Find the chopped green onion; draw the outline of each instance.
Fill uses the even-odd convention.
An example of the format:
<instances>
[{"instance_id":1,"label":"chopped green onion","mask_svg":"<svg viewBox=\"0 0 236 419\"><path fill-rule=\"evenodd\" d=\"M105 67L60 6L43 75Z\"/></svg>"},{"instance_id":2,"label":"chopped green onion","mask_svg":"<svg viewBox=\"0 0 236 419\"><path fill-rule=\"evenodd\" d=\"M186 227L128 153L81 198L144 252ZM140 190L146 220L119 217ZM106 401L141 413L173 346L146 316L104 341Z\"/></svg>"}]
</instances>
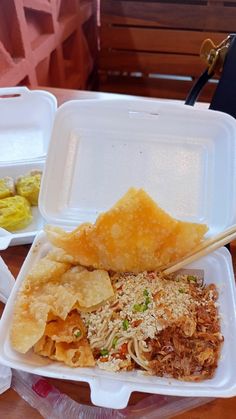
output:
<instances>
[{"instance_id":1,"label":"chopped green onion","mask_svg":"<svg viewBox=\"0 0 236 419\"><path fill-rule=\"evenodd\" d=\"M110 352L106 349L102 349L100 352L101 356L107 356L109 353Z\"/></svg>"},{"instance_id":2,"label":"chopped green onion","mask_svg":"<svg viewBox=\"0 0 236 419\"><path fill-rule=\"evenodd\" d=\"M185 290L183 288L179 288L179 292L181 293L185 293Z\"/></svg>"},{"instance_id":3,"label":"chopped green onion","mask_svg":"<svg viewBox=\"0 0 236 419\"><path fill-rule=\"evenodd\" d=\"M126 319L125 319L122 324L123 328L123 330L127 331L129 326L129 321Z\"/></svg>"},{"instance_id":4,"label":"chopped green onion","mask_svg":"<svg viewBox=\"0 0 236 419\"><path fill-rule=\"evenodd\" d=\"M133 307L133 311L139 312L143 312L147 310L148 308L146 304L142 303L143 304L135 304Z\"/></svg>"},{"instance_id":5,"label":"chopped green onion","mask_svg":"<svg viewBox=\"0 0 236 419\"><path fill-rule=\"evenodd\" d=\"M118 341L118 337L116 336L115 336L112 342L112 346L114 350L115 349Z\"/></svg>"},{"instance_id":6,"label":"chopped green onion","mask_svg":"<svg viewBox=\"0 0 236 419\"><path fill-rule=\"evenodd\" d=\"M73 334L75 334L73 335L77 338L80 337L82 333L81 332L79 329L76 329Z\"/></svg>"},{"instance_id":7,"label":"chopped green onion","mask_svg":"<svg viewBox=\"0 0 236 419\"><path fill-rule=\"evenodd\" d=\"M145 301L145 305L148 306L148 305L151 301L150 297L146 297Z\"/></svg>"},{"instance_id":8,"label":"chopped green onion","mask_svg":"<svg viewBox=\"0 0 236 419\"><path fill-rule=\"evenodd\" d=\"M196 277L192 275L188 275L187 278L188 281L191 282L196 282L197 280L197 278Z\"/></svg>"},{"instance_id":9,"label":"chopped green onion","mask_svg":"<svg viewBox=\"0 0 236 419\"><path fill-rule=\"evenodd\" d=\"M148 297L149 294L147 289L146 288L143 292L143 295L147 297Z\"/></svg>"}]
</instances>

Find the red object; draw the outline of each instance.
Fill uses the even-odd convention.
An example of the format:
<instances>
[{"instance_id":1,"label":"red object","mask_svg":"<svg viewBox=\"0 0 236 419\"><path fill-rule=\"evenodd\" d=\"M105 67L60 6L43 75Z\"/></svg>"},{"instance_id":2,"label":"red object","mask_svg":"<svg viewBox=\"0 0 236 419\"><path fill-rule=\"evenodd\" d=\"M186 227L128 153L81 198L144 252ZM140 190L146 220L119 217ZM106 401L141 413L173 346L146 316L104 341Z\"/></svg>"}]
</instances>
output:
<instances>
[{"instance_id":1,"label":"red object","mask_svg":"<svg viewBox=\"0 0 236 419\"><path fill-rule=\"evenodd\" d=\"M32 384L32 388L40 397L45 398L47 397L49 393L53 391L53 386L47 382L47 381L43 379L39 379L33 386Z\"/></svg>"}]
</instances>

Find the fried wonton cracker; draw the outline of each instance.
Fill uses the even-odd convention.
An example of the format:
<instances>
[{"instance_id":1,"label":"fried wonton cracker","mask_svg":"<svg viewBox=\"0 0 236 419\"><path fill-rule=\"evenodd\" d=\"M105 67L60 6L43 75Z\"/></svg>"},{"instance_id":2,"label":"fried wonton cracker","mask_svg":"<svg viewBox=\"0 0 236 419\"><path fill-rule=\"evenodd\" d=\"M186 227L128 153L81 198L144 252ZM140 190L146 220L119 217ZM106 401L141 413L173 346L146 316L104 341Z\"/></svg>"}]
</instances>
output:
<instances>
[{"instance_id":1,"label":"fried wonton cracker","mask_svg":"<svg viewBox=\"0 0 236 419\"><path fill-rule=\"evenodd\" d=\"M53 261L64 263L68 263L72 265L78 265L78 261L77 258L70 255L66 253L63 249L54 247L52 247L52 249L47 255L47 259L49 259Z\"/></svg>"},{"instance_id":2,"label":"fried wonton cracker","mask_svg":"<svg viewBox=\"0 0 236 419\"><path fill-rule=\"evenodd\" d=\"M65 320L58 318L47 323L45 330L44 335L50 337L53 341L58 342L65 342L69 343L73 342L77 342L81 339L86 336L86 329L82 320L78 312L74 310L69 314Z\"/></svg>"},{"instance_id":3,"label":"fried wonton cracker","mask_svg":"<svg viewBox=\"0 0 236 419\"><path fill-rule=\"evenodd\" d=\"M45 257L36 264L25 279L16 301L10 335L12 345L18 352L25 353L43 336L48 318L52 316L65 320L68 315L77 303L79 308L80 306L89 309L89 305L92 307L97 304L101 304L108 299L112 297L114 293L108 273L104 271L96 271L90 272L86 269L79 266L70 268L71 265L50 260Z\"/></svg>"},{"instance_id":4,"label":"fried wonton cracker","mask_svg":"<svg viewBox=\"0 0 236 419\"><path fill-rule=\"evenodd\" d=\"M25 353L32 347L34 343L40 339L44 332L45 326L50 309L57 314L57 311L65 309L64 299L67 297L63 292L63 302L60 298L57 302L57 307L55 307L54 297L56 292L58 293L58 289L57 282L61 275L69 269L71 265L50 261L48 261L45 257L36 263L25 279L16 300L12 325L10 335L13 347L20 352ZM69 311L75 302L73 299L68 309Z\"/></svg>"},{"instance_id":5,"label":"fried wonton cracker","mask_svg":"<svg viewBox=\"0 0 236 419\"><path fill-rule=\"evenodd\" d=\"M62 249L77 260L81 265L119 272L133 271L134 272L151 271L176 260L182 257L191 251L199 244L207 230L206 225L178 221L166 213L151 199L145 191L132 188L108 211L99 216L95 224L83 224L70 233L66 233L61 229L47 226L46 230L48 237L52 244Z\"/></svg>"},{"instance_id":6,"label":"fried wonton cracker","mask_svg":"<svg viewBox=\"0 0 236 419\"><path fill-rule=\"evenodd\" d=\"M110 278L107 272L103 270L99 270L89 271L85 269L78 272L76 268L72 268L62 275L61 281L63 285L69 289L73 295L76 295L77 305L79 310L83 311L83 308L87 310L91 307L96 306L96 308L107 300L114 296L114 292L111 283Z\"/></svg>"},{"instance_id":7,"label":"fried wonton cracker","mask_svg":"<svg viewBox=\"0 0 236 419\"><path fill-rule=\"evenodd\" d=\"M71 313L70 312L64 321L59 318L55 318L48 323L45 329L45 333L34 346L34 352L42 356L55 360L61 361L72 367L90 367L95 365L95 361L90 346L86 337L86 329L80 316L74 309Z\"/></svg>"},{"instance_id":8,"label":"fried wonton cracker","mask_svg":"<svg viewBox=\"0 0 236 419\"><path fill-rule=\"evenodd\" d=\"M35 285L39 285L38 286L49 281L53 280L57 280L71 265L68 261L66 263L64 262L53 260L51 260L47 257L45 257L41 259L34 265L29 273L27 278L27 282L31 284L32 286Z\"/></svg>"},{"instance_id":9,"label":"fried wonton cracker","mask_svg":"<svg viewBox=\"0 0 236 419\"><path fill-rule=\"evenodd\" d=\"M34 346L34 352L42 356L43 356L47 357L51 359L55 359L55 350L56 352L55 345L55 341L53 341L50 337L43 335L39 340Z\"/></svg>"},{"instance_id":10,"label":"fried wonton cracker","mask_svg":"<svg viewBox=\"0 0 236 419\"><path fill-rule=\"evenodd\" d=\"M56 348L55 359L63 362L67 365L74 367L91 367L95 366L95 361L93 356L92 351L88 342L85 338L78 342L67 344L69 343L56 343Z\"/></svg>"}]
</instances>

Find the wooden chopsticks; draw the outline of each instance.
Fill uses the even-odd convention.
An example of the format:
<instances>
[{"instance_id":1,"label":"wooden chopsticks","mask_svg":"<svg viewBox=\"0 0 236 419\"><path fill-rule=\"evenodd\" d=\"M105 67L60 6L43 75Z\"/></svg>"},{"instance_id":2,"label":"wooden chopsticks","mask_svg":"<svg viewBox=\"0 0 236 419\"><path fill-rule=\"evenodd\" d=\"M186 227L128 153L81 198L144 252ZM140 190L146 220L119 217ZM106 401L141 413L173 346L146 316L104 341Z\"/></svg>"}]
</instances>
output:
<instances>
[{"instance_id":1,"label":"wooden chopsticks","mask_svg":"<svg viewBox=\"0 0 236 419\"><path fill-rule=\"evenodd\" d=\"M179 261L173 263L165 267L162 271L165 274L170 274L180 269L184 266L193 262L200 258L205 256L217 249L227 244L236 239L236 225L233 226L226 230L213 237L202 242L198 248L193 252L189 254Z\"/></svg>"}]
</instances>

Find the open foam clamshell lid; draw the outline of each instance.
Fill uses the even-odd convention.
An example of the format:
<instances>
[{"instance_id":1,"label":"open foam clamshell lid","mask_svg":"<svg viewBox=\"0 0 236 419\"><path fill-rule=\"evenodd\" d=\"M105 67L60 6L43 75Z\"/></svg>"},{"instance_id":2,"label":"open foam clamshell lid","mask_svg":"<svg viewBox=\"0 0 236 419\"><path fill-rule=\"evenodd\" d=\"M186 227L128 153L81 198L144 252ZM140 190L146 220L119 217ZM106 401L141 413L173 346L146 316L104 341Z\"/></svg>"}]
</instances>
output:
<instances>
[{"instance_id":1,"label":"open foam clamshell lid","mask_svg":"<svg viewBox=\"0 0 236 419\"><path fill-rule=\"evenodd\" d=\"M28 173L34 170L43 170L49 142L51 137L51 133L57 106L56 98L50 93L42 90L36 90L32 91L25 87L12 87L8 88L0 88L0 112L1 116L0 121L0 178L11 177L15 180L20 176ZM0 227L0 250L6 249L10 245L14 245L32 243L37 231L41 230L43 224L43 220L36 207L32 209L33 215L33 220L29 226L23 230L11 233Z\"/></svg>"},{"instance_id":2,"label":"open foam clamshell lid","mask_svg":"<svg viewBox=\"0 0 236 419\"><path fill-rule=\"evenodd\" d=\"M56 99L51 93L41 90L34 90L32 91L25 87L11 87L9 88L0 88L0 144L1 150L0 161L0 165L6 165L18 162L34 161L36 159L45 159L50 138L57 104Z\"/></svg>"},{"instance_id":3,"label":"open foam clamshell lid","mask_svg":"<svg viewBox=\"0 0 236 419\"><path fill-rule=\"evenodd\" d=\"M159 205L173 216L186 221L205 223L209 226L208 236L216 234L232 224L236 221L236 124L234 119L228 115L220 112L192 108L185 105L155 100L138 99L128 100L105 100L69 101L57 110L45 168L39 200L39 208L47 222L72 228L82 222L95 221L99 213L108 209L131 187L143 187Z\"/></svg>"}]
</instances>

